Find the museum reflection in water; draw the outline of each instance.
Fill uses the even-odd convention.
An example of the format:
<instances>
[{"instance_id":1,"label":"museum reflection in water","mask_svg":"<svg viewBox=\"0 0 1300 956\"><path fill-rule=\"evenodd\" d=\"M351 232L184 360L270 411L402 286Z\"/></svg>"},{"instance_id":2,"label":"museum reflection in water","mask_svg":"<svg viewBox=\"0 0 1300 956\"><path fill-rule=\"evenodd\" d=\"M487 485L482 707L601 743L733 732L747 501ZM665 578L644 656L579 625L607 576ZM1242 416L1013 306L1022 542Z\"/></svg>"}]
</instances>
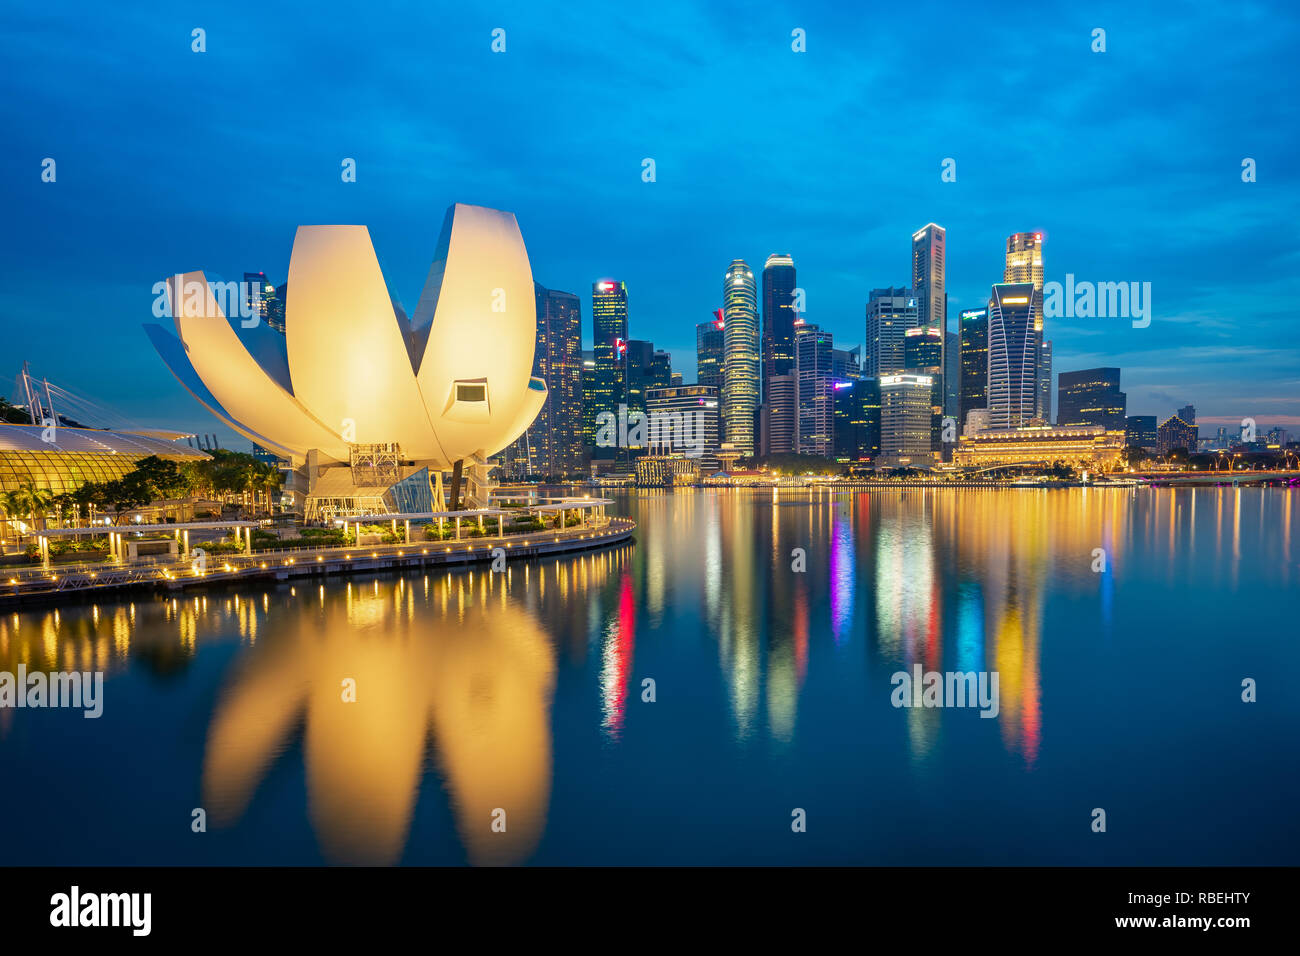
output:
<instances>
[{"instance_id":1,"label":"museum reflection in water","mask_svg":"<svg viewBox=\"0 0 1300 956\"><path fill-rule=\"evenodd\" d=\"M162 677L183 672L209 645L239 641L202 739L202 797L213 828L238 826L275 762L300 742L310 821L325 860L383 865L401 860L429 764L445 792L468 862L487 865L527 862L544 834L552 791L554 735L578 732L553 718L558 671L575 671L565 693L591 696L591 713L606 747L619 746L641 696L636 647L668 646L675 667L714 670L722 689L717 715L739 747L765 737L781 746L800 745L800 707L815 668L843 670L852 694L888 699L890 673L905 669L999 672L1001 747L1031 773L1043 745L1045 720L1040 670L1045 601L1061 599L1093 602L1097 634L1110 629L1115 573L1134 554L1167 556L1169 582L1186 573L1195 547L1226 574L1237 574L1243 524L1275 522L1286 532L1271 539L1288 565L1291 495L1225 490L1174 491L916 491L640 493L619 500L639 524L636 543L570 558L514 565L501 575L481 569L302 582L263 589L10 614L0 617L0 669L105 670L106 680L136 664ZM904 734L913 762L929 760L949 712L909 707L893 722L860 732ZM0 748L14 715L0 710ZM1096 548L1103 549L1108 567L1094 571ZM343 703L346 682L355 687L355 703ZM503 809L507 826L492 827Z\"/></svg>"}]
</instances>

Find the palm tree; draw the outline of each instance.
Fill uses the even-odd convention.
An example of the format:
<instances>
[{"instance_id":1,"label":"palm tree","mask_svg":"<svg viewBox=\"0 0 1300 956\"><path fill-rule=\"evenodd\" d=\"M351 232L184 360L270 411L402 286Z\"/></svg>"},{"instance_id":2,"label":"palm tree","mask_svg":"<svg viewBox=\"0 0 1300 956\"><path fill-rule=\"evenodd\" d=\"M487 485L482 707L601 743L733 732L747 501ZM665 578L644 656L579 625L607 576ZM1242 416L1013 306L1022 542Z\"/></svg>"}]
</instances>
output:
<instances>
[{"instance_id":1,"label":"palm tree","mask_svg":"<svg viewBox=\"0 0 1300 956\"><path fill-rule=\"evenodd\" d=\"M258 462L260 484L266 499L267 510L268 516L272 509L272 500L271 495L282 487L284 479L283 473L277 467L265 462Z\"/></svg>"},{"instance_id":2,"label":"palm tree","mask_svg":"<svg viewBox=\"0 0 1300 956\"><path fill-rule=\"evenodd\" d=\"M44 526L45 513L53 504L54 497L50 489L38 488L29 480L7 494L5 501L5 510L12 517L31 518L33 523L40 522Z\"/></svg>"}]
</instances>

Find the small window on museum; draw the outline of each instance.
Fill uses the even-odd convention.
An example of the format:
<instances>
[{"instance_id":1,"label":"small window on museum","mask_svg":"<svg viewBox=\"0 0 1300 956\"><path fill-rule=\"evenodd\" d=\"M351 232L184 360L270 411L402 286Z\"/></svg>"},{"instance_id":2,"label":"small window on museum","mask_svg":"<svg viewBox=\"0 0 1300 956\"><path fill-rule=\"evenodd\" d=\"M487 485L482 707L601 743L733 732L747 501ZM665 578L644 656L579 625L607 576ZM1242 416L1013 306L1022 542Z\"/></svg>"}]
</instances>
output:
<instances>
[{"instance_id":1,"label":"small window on museum","mask_svg":"<svg viewBox=\"0 0 1300 956\"><path fill-rule=\"evenodd\" d=\"M456 388L456 400L459 402L469 402L480 403L486 401L486 385L481 383L457 383Z\"/></svg>"}]
</instances>

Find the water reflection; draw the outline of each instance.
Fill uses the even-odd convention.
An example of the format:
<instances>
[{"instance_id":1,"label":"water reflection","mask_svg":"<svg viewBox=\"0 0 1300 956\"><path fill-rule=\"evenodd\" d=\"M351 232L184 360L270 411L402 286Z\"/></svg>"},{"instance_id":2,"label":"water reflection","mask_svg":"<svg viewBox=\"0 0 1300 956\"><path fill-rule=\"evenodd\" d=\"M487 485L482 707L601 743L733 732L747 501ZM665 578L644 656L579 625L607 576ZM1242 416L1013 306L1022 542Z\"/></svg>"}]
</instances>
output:
<instances>
[{"instance_id":1,"label":"water reflection","mask_svg":"<svg viewBox=\"0 0 1300 956\"><path fill-rule=\"evenodd\" d=\"M463 858L472 863L566 862L565 848L586 842L574 804L612 765L655 767L600 799L641 807L627 826L644 826L685 776L662 759L738 760L777 780L795 760L803 774L843 786L866 741L887 765L870 767L873 774L941 778L961 756L1043 777L1047 757L1074 746L1062 708L1091 655L1148 645L1144 628L1178 615L1188 591L1215 589L1223 608L1233 608L1244 585L1281 595L1292 577L1292 492L1210 488L1169 490L906 490L629 493L619 503L639 524L635 544L570 559L512 565L504 575L473 570L323 581L0 615L0 669L93 670L144 675L127 689L106 680L107 693L140 694L137 710L156 708L187 788L198 787L214 831L267 827L258 802L275 800L274 769L301 760L306 789L304 813L323 858L338 863L389 864L433 851L413 844L427 806L432 821L445 803ZM893 671L997 671L1000 714L985 722L972 710L889 707ZM202 661L219 691L196 736L173 710ZM0 770L23 769L24 754L59 751L55 736L11 746L14 723L34 715L0 708ZM106 815L139 796L100 780L95 786ZM643 678L656 677L659 702L642 702ZM268 862L279 862L274 831L266 833ZM355 681L356 703L343 702L343 682ZM492 829L497 810L505 811L505 832Z\"/></svg>"}]
</instances>

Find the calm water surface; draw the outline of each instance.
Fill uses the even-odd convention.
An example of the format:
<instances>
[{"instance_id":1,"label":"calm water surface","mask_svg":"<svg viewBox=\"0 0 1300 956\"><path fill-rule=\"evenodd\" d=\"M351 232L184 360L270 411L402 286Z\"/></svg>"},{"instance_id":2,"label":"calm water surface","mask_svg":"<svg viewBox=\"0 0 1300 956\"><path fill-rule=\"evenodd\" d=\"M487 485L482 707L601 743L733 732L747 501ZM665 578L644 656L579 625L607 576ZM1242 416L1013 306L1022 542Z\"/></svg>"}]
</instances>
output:
<instances>
[{"instance_id":1,"label":"calm water surface","mask_svg":"<svg viewBox=\"0 0 1300 956\"><path fill-rule=\"evenodd\" d=\"M626 493L613 510L640 522L635 543L585 556L515 564L503 575L481 569L341 578L34 611L0 616L0 670L104 669L104 716L93 721L72 710L0 710L0 864L495 864L499 863L1300 864L1297 664L1297 491L1198 489ZM928 671L997 671L1001 706L993 720L972 709L894 708L890 675L919 663ZM1258 702L1242 703L1242 679L1258 681ZM1107 833L1091 832L1092 808L1106 809ZM192 810L206 809L207 833L191 832ZM791 832L793 809L806 811L807 833ZM356 681L357 703L342 703L341 684ZM806 550L806 572L792 571L795 548ZM1107 553L1107 570L1094 573L1096 547ZM505 810L506 832L492 831L495 810ZM644 679L654 679L655 702L643 702Z\"/></svg>"}]
</instances>

